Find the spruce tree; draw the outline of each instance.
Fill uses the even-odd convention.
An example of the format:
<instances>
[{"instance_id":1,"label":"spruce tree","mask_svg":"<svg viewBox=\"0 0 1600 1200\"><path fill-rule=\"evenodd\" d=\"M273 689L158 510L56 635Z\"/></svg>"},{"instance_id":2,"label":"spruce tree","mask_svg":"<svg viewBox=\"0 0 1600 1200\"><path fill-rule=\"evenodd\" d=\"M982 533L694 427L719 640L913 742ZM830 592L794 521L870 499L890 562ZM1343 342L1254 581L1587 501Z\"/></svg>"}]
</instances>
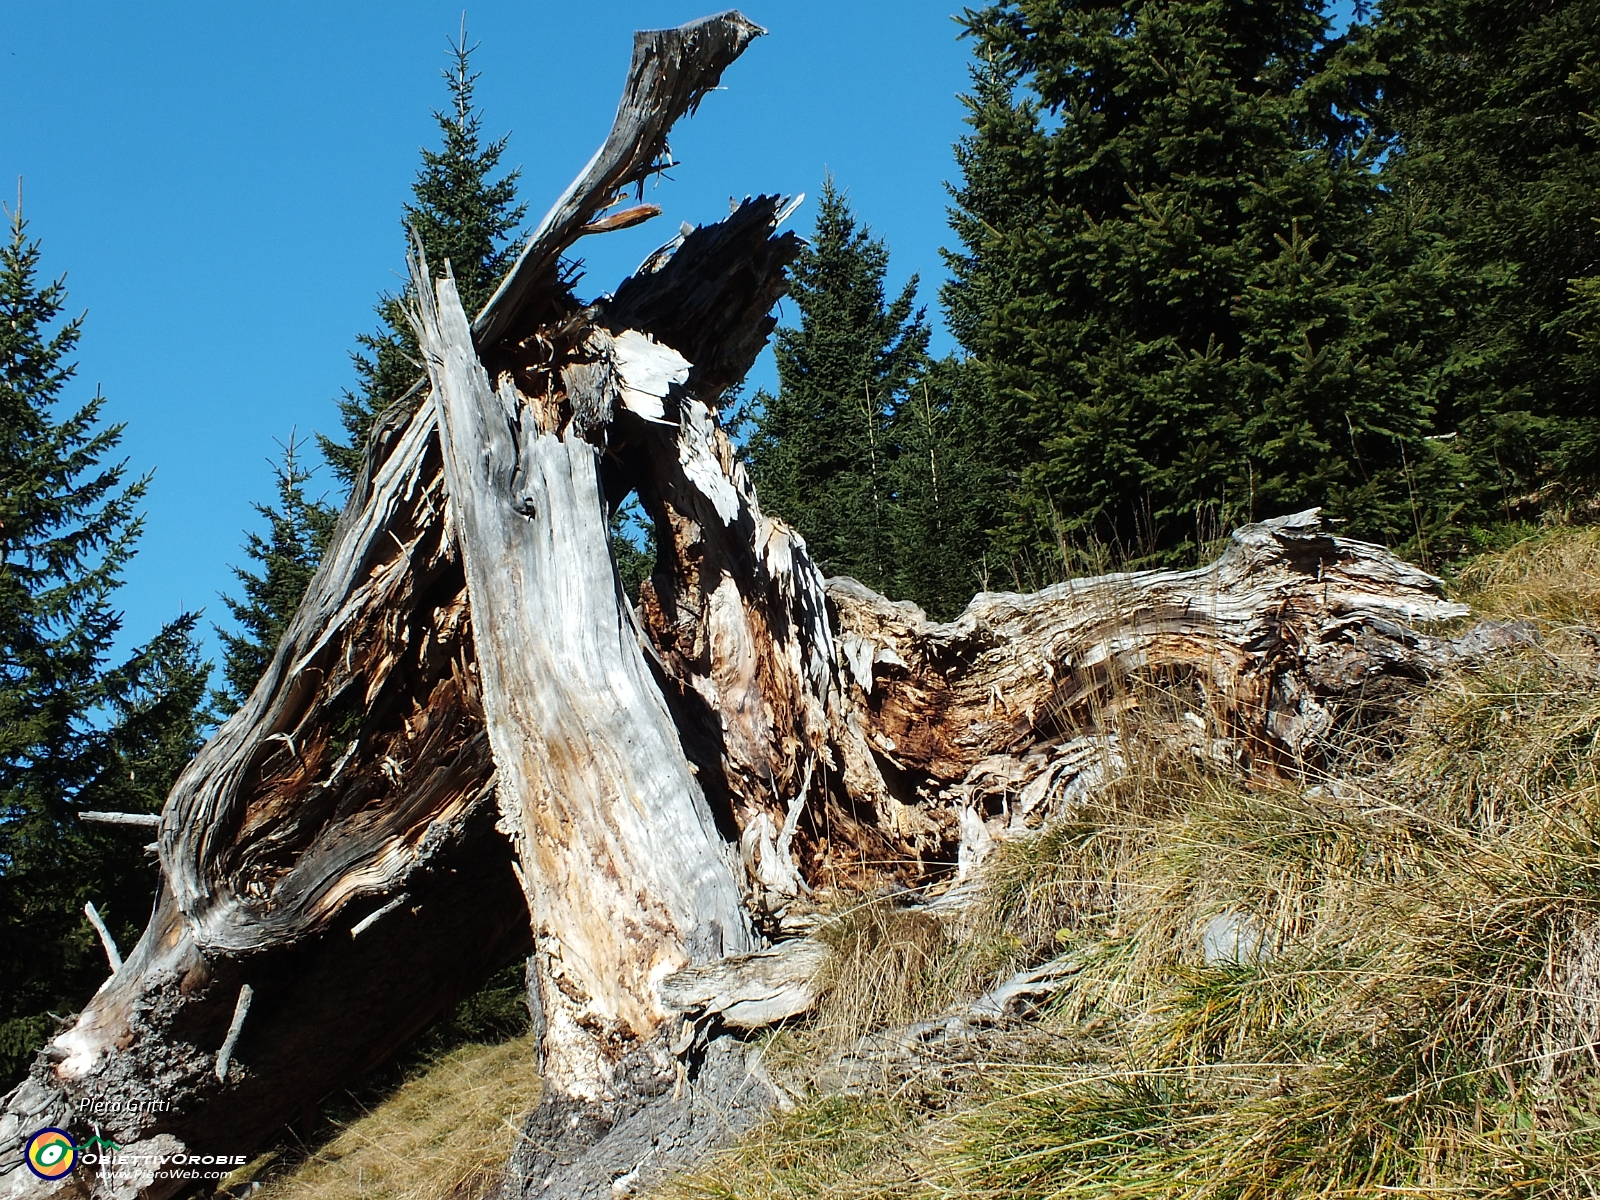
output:
<instances>
[{"instance_id":1,"label":"spruce tree","mask_svg":"<svg viewBox=\"0 0 1600 1200\"><path fill-rule=\"evenodd\" d=\"M260 504L254 506L267 525L267 535L248 532L244 553L261 567L259 575L239 566L232 569L243 590L243 599L222 597L240 631L215 630L223 645L223 687L213 692L213 703L222 717L237 710L262 675L319 564L337 521L337 513L323 502L307 498L305 488L314 475L302 465L301 444L292 430L287 442L279 443L283 457L275 464L277 506Z\"/></svg>"},{"instance_id":2,"label":"spruce tree","mask_svg":"<svg viewBox=\"0 0 1600 1200\"><path fill-rule=\"evenodd\" d=\"M888 427L925 361L929 330L923 311L915 307L917 280L914 276L891 302L885 298L888 248L857 222L846 199L829 178L823 186L813 238L792 264L789 294L799 312L798 326L779 329L775 345L780 385L776 394L759 393L755 400L755 427L746 450L763 505L801 530L813 556L827 573L850 575L875 588L885 588L895 576L893 541L894 451Z\"/></svg>"},{"instance_id":3,"label":"spruce tree","mask_svg":"<svg viewBox=\"0 0 1600 1200\"><path fill-rule=\"evenodd\" d=\"M459 39L451 44L453 62L443 74L449 89L450 105L433 113L443 140L438 150L422 149L422 165L413 186L413 201L403 206L402 231L416 230L430 263L450 261L465 310L472 315L487 301L521 249L517 233L527 209L515 200L520 168L494 178L510 135L485 143L480 110L474 107L474 87L479 76L470 70L470 57L476 47L467 45L464 23ZM379 330L358 336L359 349L351 355L358 379L358 389L346 392L338 404L347 441L318 436L322 451L339 477L348 484L359 468L365 442L376 418L405 394L424 374L415 337L405 316L406 295L383 294L378 303Z\"/></svg>"},{"instance_id":4,"label":"spruce tree","mask_svg":"<svg viewBox=\"0 0 1600 1200\"><path fill-rule=\"evenodd\" d=\"M1600 269L1596 273L1573 280L1570 290L1571 305L1563 320L1564 331L1572 338L1563 365L1576 385L1587 389L1589 396L1600 396ZM1596 476L1600 471L1600 406L1591 405L1586 413L1568 421L1564 451L1569 457L1568 478L1581 486L1588 485L1587 506L1591 515L1600 515L1600 490L1595 487Z\"/></svg>"},{"instance_id":5,"label":"spruce tree","mask_svg":"<svg viewBox=\"0 0 1600 1200\"><path fill-rule=\"evenodd\" d=\"M1005 553L1067 567L1073 548L1102 543L1127 560L1184 561L1230 525L1320 503L1364 536L1416 544L1452 515L1448 473L1430 447L1430 386L1418 358L1422 332L1408 286L1417 246L1404 235L1374 240L1379 146L1366 119L1383 77L1366 37L1332 38L1321 0L1237 4L1222 0L1007 0L967 14L978 57L952 225L961 243L944 296L957 337L974 357L995 405L993 465L1011 474L1010 517L998 540Z\"/></svg>"},{"instance_id":6,"label":"spruce tree","mask_svg":"<svg viewBox=\"0 0 1600 1200\"><path fill-rule=\"evenodd\" d=\"M928 361L889 421L888 438L892 451L890 529L894 572L886 590L895 598L915 600L933 619L950 619L958 614L979 590L988 589L991 579L986 533L1003 516L1004 474L988 451L994 440L989 421L992 410L982 376L971 364L954 357Z\"/></svg>"},{"instance_id":7,"label":"spruce tree","mask_svg":"<svg viewBox=\"0 0 1600 1200\"><path fill-rule=\"evenodd\" d=\"M1439 242L1436 263L1443 303L1435 310L1445 348L1440 371L1439 428L1458 437L1474 468L1477 497L1488 514L1515 515L1518 500L1558 482L1600 483L1600 419L1594 402L1600 382L1588 353L1572 340L1587 324L1593 285L1573 283L1600 274L1600 227L1593 221L1600 196L1600 143L1592 116L1600 110L1600 0L1386 0L1375 29L1390 74L1381 113L1399 146L1384 165L1383 180L1398 203L1423 216Z\"/></svg>"},{"instance_id":8,"label":"spruce tree","mask_svg":"<svg viewBox=\"0 0 1600 1200\"><path fill-rule=\"evenodd\" d=\"M111 460L123 427L102 425L103 399L98 395L74 411L56 415L74 371L70 358L82 332L82 317L60 321L66 295L62 280L40 284L40 246L28 238L19 203L0 253L0 963L0 1090L16 1079L61 1017L80 1006L106 977L106 961L82 910L92 899L124 945L138 935L149 912L158 875L125 829L85 826L75 815L85 807L154 812L201 739L199 713L207 672L192 642L194 615L182 616L119 666L107 662L122 619L112 602L140 529L137 511L147 480L127 478L125 463Z\"/></svg>"}]
</instances>

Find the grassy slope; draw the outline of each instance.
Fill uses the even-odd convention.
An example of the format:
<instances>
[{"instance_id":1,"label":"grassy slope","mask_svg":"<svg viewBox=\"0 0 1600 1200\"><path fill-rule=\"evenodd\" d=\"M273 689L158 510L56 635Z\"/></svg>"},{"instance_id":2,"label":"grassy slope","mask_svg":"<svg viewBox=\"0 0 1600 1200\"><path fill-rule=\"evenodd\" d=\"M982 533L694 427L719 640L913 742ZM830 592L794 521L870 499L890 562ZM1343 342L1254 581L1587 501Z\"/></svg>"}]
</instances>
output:
<instances>
[{"instance_id":1,"label":"grassy slope","mask_svg":"<svg viewBox=\"0 0 1600 1200\"><path fill-rule=\"evenodd\" d=\"M292 1170L268 1181L255 1195L256 1200L476 1200L494 1188L521 1125L521 1118L539 1099L537 1051L525 1035L496 1044L467 1044L428 1062L378 1104L347 1121L337 1122L333 1136L306 1156Z\"/></svg>"},{"instance_id":2,"label":"grassy slope","mask_svg":"<svg viewBox=\"0 0 1600 1200\"><path fill-rule=\"evenodd\" d=\"M1434 684L1397 716L1352 725L1325 777L1247 789L1155 739L1131 737L1131 775L1064 826L1004 848L990 867L980 918L956 936L869 902L835 921L835 992L812 1025L773 1038L770 1058L799 1088L826 1054L868 1030L928 1015L1024 965L1070 950L1082 967L1022 1053L998 1055L947 1084L805 1101L664 1194L683 1200L796 1197L1243 1197L1289 1195L1592 1196L1600 1186L1600 758L1600 532L1556 531L1478 560L1458 582L1481 615L1532 621L1544 643ZM261 1200L482 1196L538 1089L531 1051L521 1040L457 1050L409 1082L262 1194ZM1225 913L1245 952L1207 958L1204 934Z\"/></svg>"},{"instance_id":3,"label":"grassy slope","mask_svg":"<svg viewBox=\"0 0 1600 1200\"><path fill-rule=\"evenodd\" d=\"M1146 740L1128 779L1059 829L1005 849L990 871L984 919L963 938L939 946L869 928L847 941L899 1016L938 1005L1014 963L1074 950L1082 969L1047 1017L1051 1049L972 1070L953 1092L810 1100L667 1194L686 1197L1243 1197L1289 1195L1590 1196L1600 1188L1600 776L1600 535L1560 530L1477 561L1459 583L1482 615L1533 621L1544 643L1441 681L1389 721L1352 728L1329 777L1246 789ZM1204 934L1224 913L1243 934L1243 953L1206 956Z\"/></svg>"}]
</instances>

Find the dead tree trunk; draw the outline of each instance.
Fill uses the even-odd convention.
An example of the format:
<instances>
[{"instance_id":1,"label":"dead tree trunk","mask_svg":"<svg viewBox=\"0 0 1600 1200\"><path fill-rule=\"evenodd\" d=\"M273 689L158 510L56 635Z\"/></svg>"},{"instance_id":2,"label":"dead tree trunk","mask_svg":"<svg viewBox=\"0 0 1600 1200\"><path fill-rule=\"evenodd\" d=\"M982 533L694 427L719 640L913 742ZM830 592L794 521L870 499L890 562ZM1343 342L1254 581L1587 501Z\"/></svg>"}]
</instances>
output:
<instances>
[{"instance_id":1,"label":"dead tree trunk","mask_svg":"<svg viewBox=\"0 0 1600 1200\"><path fill-rule=\"evenodd\" d=\"M1309 513L1239 530L1220 562L1198 571L1131 574L1061 585L1032 596L981 595L949 625L841 579L825 582L796 531L764 513L717 413L766 341L797 239L779 231L781 200L762 196L664 246L608 299L585 307L564 284L559 259L578 237L623 223L600 215L661 165L667 135L760 30L733 13L638 37L624 99L608 142L547 216L490 304L469 326L451 279L414 260L416 319L430 378L381 421L327 557L260 685L178 780L160 825L161 899L144 938L72 1025L53 1039L0 1116L0 1164L42 1125L103 1134L133 1151L247 1154L324 1095L381 1061L496 967L535 949L549 1096L533 1128L555 1138L511 1174L513 1193L605 1194L639 1169L633 1146L690 1147L732 1112L759 1110L727 1049L705 1048L709 1027L749 1028L806 1010L818 944L784 939L792 906L808 892L936 883L968 871L993 841L1035 828L1072 803L1116 758L1103 714L1133 702L1130 678L1180 679L1210 712L1205 737L1243 771L1279 771L1307 760L1347 704L1483 645L1423 637L1411 624L1463 615L1432 579L1378 548L1329 537ZM636 614L621 590L608 548L608 514L634 492L655 521L660 556ZM130 1192L152 1181L46 1183L1 1165L0 1199L67 1188ZM644 1102L679 1092L681 1057L727 1068L670 1110ZM590 1162L572 1162L576 1145L614 1128L633 1131Z\"/></svg>"},{"instance_id":2,"label":"dead tree trunk","mask_svg":"<svg viewBox=\"0 0 1600 1200\"><path fill-rule=\"evenodd\" d=\"M607 1046L648 1039L667 1016L655 995L658 980L686 965L754 948L734 863L684 755L665 703L651 676L609 553L608 514L599 476L604 434L615 409L633 392L661 404L678 356L641 338L634 359L621 357L613 340L590 341L596 361L567 369L565 405L519 394L508 372L494 391L475 351L452 278L433 283L420 259L414 265L419 339L428 361L445 450L445 470L465 557L489 739L497 764L500 807L519 859L537 940L547 1082L575 1096L598 1100L610 1082Z\"/></svg>"}]
</instances>

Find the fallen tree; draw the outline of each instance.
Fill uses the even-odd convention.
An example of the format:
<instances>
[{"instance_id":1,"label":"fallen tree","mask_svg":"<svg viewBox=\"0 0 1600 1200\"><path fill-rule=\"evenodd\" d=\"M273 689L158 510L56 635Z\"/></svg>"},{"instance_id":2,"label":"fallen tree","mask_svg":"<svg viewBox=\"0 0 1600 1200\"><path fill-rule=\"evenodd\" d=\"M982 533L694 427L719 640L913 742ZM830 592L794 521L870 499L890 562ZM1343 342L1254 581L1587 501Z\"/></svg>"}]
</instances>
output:
<instances>
[{"instance_id":1,"label":"fallen tree","mask_svg":"<svg viewBox=\"0 0 1600 1200\"><path fill-rule=\"evenodd\" d=\"M710 1037L805 1012L820 952L799 919L819 892L936 887L965 877L995 840L1037 828L1117 766L1115 715L1140 704L1137 679L1190 690L1206 715L1195 745L1255 774L1302 770L1343 716L1496 636L1451 642L1413 627L1465 615L1432 578L1381 549L1332 537L1309 512L1241 529L1211 567L1080 580L1030 595L983 594L949 625L841 579L825 581L794 529L764 513L717 411L765 343L796 242L778 196L750 198L719 223L679 234L605 300L580 303L559 268L575 239L637 221L641 208L604 216L664 162L666 136L761 30L731 13L640 36L612 135L543 221L488 307L469 321L448 268L413 253L414 315L429 377L381 420L322 567L251 698L198 755L172 791L159 828L161 895L143 938L72 1025L55 1037L0 1116L0 1198L70 1188L165 1196L181 1185L145 1176L44 1182L15 1166L23 1139L43 1125L114 1139L128 1153L249 1153L325 1095L385 1059L495 969L530 952L547 1091L507 1185L511 1194L608 1194L664 1142L688 1150L727 1126L727 1110L760 1111L742 1056ZM635 609L623 592L608 547L609 514L635 494L655 524L658 558ZM587 1161L584 1148L628 1124L631 1135Z\"/></svg>"}]
</instances>

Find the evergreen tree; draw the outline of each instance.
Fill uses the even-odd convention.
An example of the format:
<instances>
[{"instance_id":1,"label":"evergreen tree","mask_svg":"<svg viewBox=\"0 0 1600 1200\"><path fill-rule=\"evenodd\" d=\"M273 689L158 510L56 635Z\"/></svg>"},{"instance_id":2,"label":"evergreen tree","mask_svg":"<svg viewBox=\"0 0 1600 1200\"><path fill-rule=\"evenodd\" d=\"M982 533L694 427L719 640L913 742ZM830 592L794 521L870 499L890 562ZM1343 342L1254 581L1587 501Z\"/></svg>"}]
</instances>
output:
<instances>
[{"instance_id":1,"label":"evergreen tree","mask_svg":"<svg viewBox=\"0 0 1600 1200\"><path fill-rule=\"evenodd\" d=\"M1365 118L1383 78L1366 37L1332 38L1321 0L1237 4L1224 0L1005 0L966 15L978 56L953 227L961 242L944 295L954 329L993 394L993 466L1010 473L1011 518L998 541L1020 558L1070 558L1073 545L1102 542L1125 558L1181 561L1230 524L1320 503L1364 536L1413 543L1453 516L1450 465L1428 442L1431 395L1413 286L1418 239L1403 229L1375 239L1378 151Z\"/></svg>"},{"instance_id":2,"label":"evergreen tree","mask_svg":"<svg viewBox=\"0 0 1600 1200\"><path fill-rule=\"evenodd\" d=\"M403 206L402 230L415 229L430 262L451 264L464 307L471 316L488 300L521 249L516 234L527 208L515 201L519 168L494 179L509 136L484 143L481 112L472 104L478 74L472 72L464 24L460 39L452 44L453 63L443 74L449 88L450 106L433 113L443 138L440 150L422 149L422 165L413 187L413 202ZM414 334L405 315L406 295L384 294L375 308L381 324L376 332L358 336L359 350L352 354L359 388L345 393L339 406L347 443L319 436L320 447L339 477L348 484L359 469L365 441L378 415L401 398L424 373Z\"/></svg>"},{"instance_id":3,"label":"evergreen tree","mask_svg":"<svg viewBox=\"0 0 1600 1200\"><path fill-rule=\"evenodd\" d=\"M1592 397L1600 396L1600 271L1572 281L1571 306L1562 323L1566 331L1573 339L1564 364L1572 380ZM1600 468L1600 406L1591 405L1587 411L1568 422L1566 454L1570 456L1569 476L1574 482L1590 485L1589 506L1592 512L1600 508L1600 499L1593 487L1595 477Z\"/></svg>"},{"instance_id":4,"label":"evergreen tree","mask_svg":"<svg viewBox=\"0 0 1600 1200\"><path fill-rule=\"evenodd\" d=\"M1600 482L1600 382L1590 356L1572 342L1586 323L1593 285L1572 283L1600 273L1600 229L1593 221L1600 195L1600 147L1592 115L1600 110L1600 0L1386 0L1376 29L1377 43L1391 70L1381 113L1400 146L1384 165L1383 180L1399 203L1426 217L1438 235L1442 302L1435 311L1445 345L1439 393L1440 429L1457 434L1474 466L1479 495L1489 513L1512 514L1514 501L1554 481Z\"/></svg>"},{"instance_id":5,"label":"evergreen tree","mask_svg":"<svg viewBox=\"0 0 1600 1200\"><path fill-rule=\"evenodd\" d=\"M92 899L123 944L137 936L149 912L158 875L125 830L83 826L75 814L83 807L154 811L200 741L199 706L208 669L194 649L192 615L182 616L120 666L108 666L106 654L122 623L111 601L140 530L136 511L147 481L127 479L125 464L106 461L120 441L121 426L101 426L101 396L58 419L54 411L75 371L69 359L82 332L82 317L57 323L66 299L63 281L39 284L39 243L28 239L19 204L0 254L0 963L0 1090L16 1079L62 1016L84 1003L106 976L106 960L81 910Z\"/></svg>"},{"instance_id":6,"label":"evergreen tree","mask_svg":"<svg viewBox=\"0 0 1600 1200\"><path fill-rule=\"evenodd\" d=\"M994 441L989 419L992 410L981 374L968 363L953 357L929 362L889 421L888 438L893 454L891 470L893 500L890 523L894 573L887 590L895 597L914 600L934 619L950 619L959 614L977 591L990 587L986 531L1001 519L1004 475L987 451Z\"/></svg>"},{"instance_id":7,"label":"evergreen tree","mask_svg":"<svg viewBox=\"0 0 1600 1200\"><path fill-rule=\"evenodd\" d=\"M925 361L929 332L923 311L915 308L917 280L914 276L891 303L885 299L888 248L857 223L846 199L829 179L824 183L813 239L791 266L790 296L799 310L799 326L780 330L775 343L780 385L777 394L758 393L748 455L763 506L800 529L814 557L827 573L850 575L877 589L894 579L892 520L894 455L888 427Z\"/></svg>"},{"instance_id":8,"label":"evergreen tree","mask_svg":"<svg viewBox=\"0 0 1600 1200\"><path fill-rule=\"evenodd\" d=\"M656 564L657 548L654 528L636 497L631 496L610 514L609 525L612 553L624 591L631 602L638 604L641 584L651 576Z\"/></svg>"},{"instance_id":9,"label":"evergreen tree","mask_svg":"<svg viewBox=\"0 0 1600 1200\"><path fill-rule=\"evenodd\" d=\"M218 627L216 631L224 647L223 666L224 686L211 694L219 715L228 716L239 708L266 669L284 631L300 603L332 535L338 514L324 503L306 498L305 487L314 474L301 465L300 443L292 430L287 443L279 443L283 459L273 465L276 477L277 505L254 505L267 524L267 536L249 531L244 549L248 558L261 565L260 575L239 567L232 568L244 592L243 599L222 598L241 630L237 634Z\"/></svg>"}]
</instances>

